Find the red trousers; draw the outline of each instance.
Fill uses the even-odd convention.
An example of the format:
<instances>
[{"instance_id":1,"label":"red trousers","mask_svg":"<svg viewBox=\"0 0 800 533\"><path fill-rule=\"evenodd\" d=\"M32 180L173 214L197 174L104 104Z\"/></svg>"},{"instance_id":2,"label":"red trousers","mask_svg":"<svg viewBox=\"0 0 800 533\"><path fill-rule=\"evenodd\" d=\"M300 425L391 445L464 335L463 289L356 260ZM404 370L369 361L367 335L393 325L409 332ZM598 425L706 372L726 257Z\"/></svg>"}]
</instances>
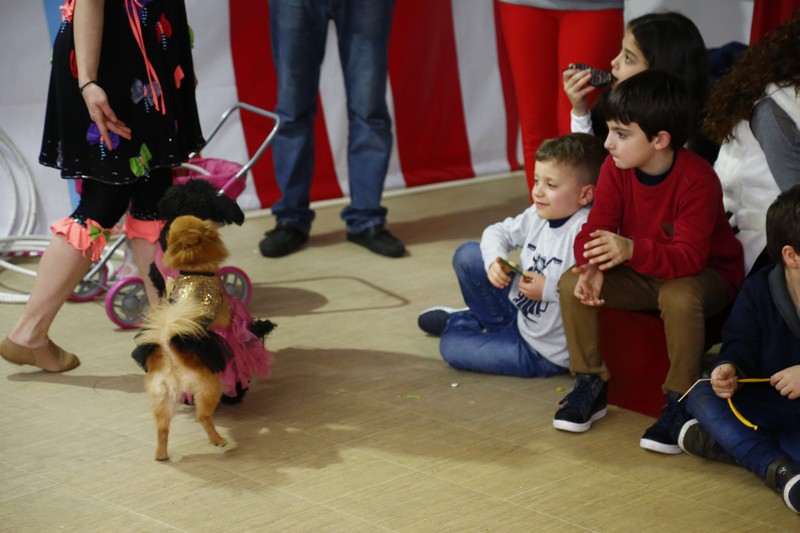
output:
<instances>
[{"instance_id":1,"label":"red trousers","mask_svg":"<svg viewBox=\"0 0 800 533\"><path fill-rule=\"evenodd\" d=\"M524 162L529 190L532 186L536 151L543 140L570 133L570 115L571 105L563 90L562 71L571 63L584 63L605 70L610 70L610 62L619 52L624 31L623 10L571 11L549 10L499 2L501 26L508 52L521 127Z\"/></svg>"}]
</instances>

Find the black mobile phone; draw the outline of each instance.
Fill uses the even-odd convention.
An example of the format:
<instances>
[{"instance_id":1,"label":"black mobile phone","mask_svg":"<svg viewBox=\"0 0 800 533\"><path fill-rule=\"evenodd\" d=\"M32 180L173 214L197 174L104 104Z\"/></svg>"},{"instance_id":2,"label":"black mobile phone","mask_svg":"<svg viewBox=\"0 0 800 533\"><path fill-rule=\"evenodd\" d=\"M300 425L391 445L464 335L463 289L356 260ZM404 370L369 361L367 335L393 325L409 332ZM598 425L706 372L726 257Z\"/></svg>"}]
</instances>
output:
<instances>
[{"instance_id":1,"label":"black mobile phone","mask_svg":"<svg viewBox=\"0 0 800 533\"><path fill-rule=\"evenodd\" d=\"M613 82L615 78L611 73L601 70L586 64L579 63L577 64L571 64L569 68L581 70L590 70L592 75L588 83L595 87L603 87Z\"/></svg>"}]
</instances>

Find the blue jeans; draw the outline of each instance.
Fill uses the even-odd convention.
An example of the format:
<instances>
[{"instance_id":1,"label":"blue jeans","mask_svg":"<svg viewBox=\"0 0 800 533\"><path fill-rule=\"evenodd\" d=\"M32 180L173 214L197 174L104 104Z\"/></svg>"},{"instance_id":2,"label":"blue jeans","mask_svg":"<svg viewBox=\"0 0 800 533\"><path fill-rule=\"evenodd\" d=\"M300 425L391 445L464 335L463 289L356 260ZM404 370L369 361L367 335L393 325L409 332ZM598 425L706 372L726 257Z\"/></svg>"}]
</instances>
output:
<instances>
[{"instance_id":1,"label":"blue jeans","mask_svg":"<svg viewBox=\"0 0 800 533\"><path fill-rule=\"evenodd\" d=\"M389 33L394 0L269 0L271 45L278 82L278 98L276 113L282 118L282 125L274 140L272 149L277 183L281 191L281 197L271 208L278 223L285 222L308 233L315 215L309 206L314 162L314 122L317 111L317 94L329 20L335 22L347 97L348 123L348 163L350 204L340 213L350 233L357 233L371 226L385 223L387 210L380 205L392 145L391 120L386 102Z\"/></svg>"},{"instance_id":2,"label":"blue jeans","mask_svg":"<svg viewBox=\"0 0 800 533\"><path fill-rule=\"evenodd\" d=\"M521 335L517 326L517 309L508 299L510 285L501 290L494 287L488 280L479 244L475 242L468 242L461 245L454 254L453 265L468 311L457 312L451 315L440 340L440 353L452 367L479 372L524 377L545 377L567 372L567 369L551 363L532 348Z\"/></svg>"},{"instance_id":3,"label":"blue jeans","mask_svg":"<svg viewBox=\"0 0 800 533\"><path fill-rule=\"evenodd\" d=\"M800 463L800 400L789 400L782 396L768 383L743 383L731 399L734 405L743 417L759 427L757 431L744 425L733 413L726 400L716 396L709 382L701 382L693 388L687 399L687 409L720 445L743 466L765 481L768 464L778 459L787 458Z\"/></svg>"}]
</instances>

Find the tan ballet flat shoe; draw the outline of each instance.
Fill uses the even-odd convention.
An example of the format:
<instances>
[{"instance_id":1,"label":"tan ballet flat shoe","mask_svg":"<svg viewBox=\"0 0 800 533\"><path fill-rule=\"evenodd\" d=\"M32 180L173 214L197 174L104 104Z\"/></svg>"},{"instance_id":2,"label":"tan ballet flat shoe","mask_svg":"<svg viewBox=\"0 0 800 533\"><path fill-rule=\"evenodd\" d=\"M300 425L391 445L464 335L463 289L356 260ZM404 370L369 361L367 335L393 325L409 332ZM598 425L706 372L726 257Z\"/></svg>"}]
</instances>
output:
<instances>
[{"instance_id":1,"label":"tan ballet flat shoe","mask_svg":"<svg viewBox=\"0 0 800 533\"><path fill-rule=\"evenodd\" d=\"M18 345L6 337L0 344L0 355L7 361L16 365L31 365L35 366L35 357L31 349Z\"/></svg>"},{"instance_id":2,"label":"tan ballet flat shoe","mask_svg":"<svg viewBox=\"0 0 800 533\"><path fill-rule=\"evenodd\" d=\"M50 340L47 346L35 349L31 349L20 345L12 341L6 337L0 344L0 355L7 361L16 365L28 365L35 366L45 371L58 373L68 371L73 369L80 365L80 361L77 356L64 350ZM36 353L40 354L42 359L52 358L59 360L58 368L54 370L43 368L36 363Z\"/></svg>"}]
</instances>

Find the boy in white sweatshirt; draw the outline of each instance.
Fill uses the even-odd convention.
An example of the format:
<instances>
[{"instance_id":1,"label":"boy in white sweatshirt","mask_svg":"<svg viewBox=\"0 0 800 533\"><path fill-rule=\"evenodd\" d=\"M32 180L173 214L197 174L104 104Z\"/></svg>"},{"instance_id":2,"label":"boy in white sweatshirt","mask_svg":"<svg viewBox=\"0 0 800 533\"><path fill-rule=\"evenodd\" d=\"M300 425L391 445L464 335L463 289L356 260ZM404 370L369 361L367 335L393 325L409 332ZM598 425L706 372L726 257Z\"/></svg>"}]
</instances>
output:
<instances>
[{"instance_id":1,"label":"boy in white sweatshirt","mask_svg":"<svg viewBox=\"0 0 800 533\"><path fill-rule=\"evenodd\" d=\"M419 328L432 335L441 336L440 349L443 358L453 367L472 371L528 377L545 377L569 371L569 363L560 310L557 284L561 274L574 265L573 241L588 215L599 170L607 154L600 139L588 134L574 133L543 142L537 152L532 193L533 205L517 216L489 226L484 231L480 242L465 242L455 252L453 264L467 308L461 310L445 307L436 307L423 311L418 318ZM519 264L509 260L509 252L521 248ZM502 261L508 262L518 273Z\"/></svg>"}]
</instances>

